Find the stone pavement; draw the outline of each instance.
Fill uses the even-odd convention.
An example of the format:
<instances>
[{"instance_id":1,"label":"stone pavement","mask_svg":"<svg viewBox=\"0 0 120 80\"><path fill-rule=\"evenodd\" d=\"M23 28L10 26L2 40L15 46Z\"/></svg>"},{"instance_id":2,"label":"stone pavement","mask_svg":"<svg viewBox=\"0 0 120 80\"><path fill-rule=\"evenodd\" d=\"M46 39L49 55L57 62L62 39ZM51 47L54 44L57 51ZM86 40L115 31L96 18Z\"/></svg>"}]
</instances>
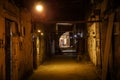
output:
<instances>
[{"instance_id":1,"label":"stone pavement","mask_svg":"<svg viewBox=\"0 0 120 80\"><path fill-rule=\"evenodd\" d=\"M60 56L56 56L52 57L52 59L48 61L47 61L43 64L39 66L37 70L34 71L32 75L27 79L29 80L98 80L97 77L96 69L94 65L89 61L83 61L75 62L77 61L73 58L69 56L59 55Z\"/></svg>"}]
</instances>

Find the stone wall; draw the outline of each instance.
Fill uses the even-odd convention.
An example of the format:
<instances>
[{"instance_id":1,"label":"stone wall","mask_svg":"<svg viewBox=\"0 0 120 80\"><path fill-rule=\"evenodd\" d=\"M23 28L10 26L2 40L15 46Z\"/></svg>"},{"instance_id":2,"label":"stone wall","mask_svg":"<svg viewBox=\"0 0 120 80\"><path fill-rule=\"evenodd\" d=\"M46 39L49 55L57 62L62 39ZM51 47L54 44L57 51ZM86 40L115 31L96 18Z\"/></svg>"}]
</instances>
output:
<instances>
[{"instance_id":1,"label":"stone wall","mask_svg":"<svg viewBox=\"0 0 120 80\"><path fill-rule=\"evenodd\" d=\"M21 19L20 32L21 30L20 35L20 53L21 53L19 57L19 61L20 59L19 64L19 70L20 78L23 76L25 76L31 72L32 72L33 68L33 57L32 46L32 42L31 27L31 14L25 9L23 9L20 14L21 18L19 19Z\"/></svg>"},{"instance_id":2,"label":"stone wall","mask_svg":"<svg viewBox=\"0 0 120 80\"><path fill-rule=\"evenodd\" d=\"M32 55L33 57L32 51L32 47L31 30L31 14L26 9L22 9L22 11L20 11L20 10L16 5L11 2L10 2L7 0L0 0L0 80L5 80L5 78L9 77L7 76L6 75L6 59L5 55L6 57L6 52L7 52L5 48L6 47L8 47L4 44L6 43L5 39L6 33L7 33L5 28L6 24L5 21L8 20L10 21L10 26L7 27L10 27L10 31L11 30L9 34L10 34L11 42L12 46L10 46L11 53L10 51L11 56L10 59L11 59L11 63L10 65L12 66L10 72L11 76L11 80L21 80L22 77L26 74L27 74L33 70L33 64L32 57L33 59Z\"/></svg>"},{"instance_id":3,"label":"stone wall","mask_svg":"<svg viewBox=\"0 0 120 80\"><path fill-rule=\"evenodd\" d=\"M96 65L97 58L96 60L97 57L96 54L96 38L95 40L96 32L96 27L94 22L90 27L89 25L88 32L89 35L88 40L88 50L91 61Z\"/></svg>"},{"instance_id":4,"label":"stone wall","mask_svg":"<svg viewBox=\"0 0 120 80\"><path fill-rule=\"evenodd\" d=\"M18 8L17 8L11 4L7 1L5 0L1 0L0 3L0 80L5 80L6 76L6 65L5 58L6 60L5 55L6 57L5 46L6 48L5 43L6 43L5 38L6 33L5 30L5 20L8 19L15 22L18 22L18 17L19 19L18 12ZM14 68L11 69L13 70L17 68L17 66L13 66L14 65L18 64L17 63L12 61L12 64L10 64L14 67ZM12 79L13 77L14 73L15 74L17 74L11 71L11 74L12 74L11 76Z\"/></svg>"}]
</instances>

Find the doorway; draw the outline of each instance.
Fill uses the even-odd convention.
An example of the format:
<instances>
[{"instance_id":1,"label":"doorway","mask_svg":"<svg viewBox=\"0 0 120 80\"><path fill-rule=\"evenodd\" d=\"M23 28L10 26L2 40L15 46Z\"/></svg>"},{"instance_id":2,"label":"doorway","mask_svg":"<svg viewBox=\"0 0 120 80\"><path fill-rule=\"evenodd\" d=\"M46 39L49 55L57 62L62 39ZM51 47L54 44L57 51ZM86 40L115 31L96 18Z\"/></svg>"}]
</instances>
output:
<instances>
[{"instance_id":1,"label":"doorway","mask_svg":"<svg viewBox=\"0 0 120 80\"><path fill-rule=\"evenodd\" d=\"M36 38L33 38L33 68L36 69L37 69L37 51L36 42Z\"/></svg>"},{"instance_id":2,"label":"doorway","mask_svg":"<svg viewBox=\"0 0 120 80\"><path fill-rule=\"evenodd\" d=\"M5 64L6 68L5 66L6 74L6 80L11 80L11 76L12 66L12 58L11 53L12 55L11 51L12 53L11 49L12 51L11 47L12 49L11 44L11 32L10 28L11 24L12 21L11 21L7 19L5 19Z\"/></svg>"},{"instance_id":3,"label":"doorway","mask_svg":"<svg viewBox=\"0 0 120 80\"><path fill-rule=\"evenodd\" d=\"M76 52L77 48L77 41L78 43L77 39L77 35L72 32L66 32L62 34L59 39L59 46L61 50L61 52L65 53L64 52L70 53L75 52Z\"/></svg>"}]
</instances>

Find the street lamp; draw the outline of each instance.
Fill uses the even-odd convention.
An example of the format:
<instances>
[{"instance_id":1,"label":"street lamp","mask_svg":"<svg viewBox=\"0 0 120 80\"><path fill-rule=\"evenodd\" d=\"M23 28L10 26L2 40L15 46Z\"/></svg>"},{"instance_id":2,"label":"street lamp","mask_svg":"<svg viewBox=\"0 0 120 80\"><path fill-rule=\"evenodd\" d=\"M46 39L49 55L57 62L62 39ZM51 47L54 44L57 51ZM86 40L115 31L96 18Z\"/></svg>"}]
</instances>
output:
<instances>
[{"instance_id":1,"label":"street lamp","mask_svg":"<svg viewBox=\"0 0 120 80\"><path fill-rule=\"evenodd\" d=\"M42 36L45 34L41 33L41 37Z\"/></svg>"},{"instance_id":2,"label":"street lamp","mask_svg":"<svg viewBox=\"0 0 120 80\"><path fill-rule=\"evenodd\" d=\"M36 10L40 12L44 11L43 10L43 6L41 4L37 4L36 6Z\"/></svg>"},{"instance_id":3,"label":"street lamp","mask_svg":"<svg viewBox=\"0 0 120 80\"><path fill-rule=\"evenodd\" d=\"M37 30L38 33L42 32L40 31L42 30Z\"/></svg>"},{"instance_id":4,"label":"street lamp","mask_svg":"<svg viewBox=\"0 0 120 80\"><path fill-rule=\"evenodd\" d=\"M41 34L42 37L44 34L45 33L41 32L42 31L38 29L37 32Z\"/></svg>"}]
</instances>

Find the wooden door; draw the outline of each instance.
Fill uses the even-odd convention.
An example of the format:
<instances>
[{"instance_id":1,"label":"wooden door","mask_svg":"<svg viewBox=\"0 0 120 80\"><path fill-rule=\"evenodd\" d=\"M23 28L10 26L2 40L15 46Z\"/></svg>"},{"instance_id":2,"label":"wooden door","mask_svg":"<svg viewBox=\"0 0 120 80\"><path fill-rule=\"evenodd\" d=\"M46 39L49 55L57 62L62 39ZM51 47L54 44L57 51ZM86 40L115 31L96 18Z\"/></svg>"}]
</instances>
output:
<instances>
[{"instance_id":1,"label":"wooden door","mask_svg":"<svg viewBox=\"0 0 120 80\"><path fill-rule=\"evenodd\" d=\"M6 80L11 80L11 42L10 29L10 23L11 21L7 19L5 21L5 64L6 68L5 66L6 74Z\"/></svg>"}]
</instances>

